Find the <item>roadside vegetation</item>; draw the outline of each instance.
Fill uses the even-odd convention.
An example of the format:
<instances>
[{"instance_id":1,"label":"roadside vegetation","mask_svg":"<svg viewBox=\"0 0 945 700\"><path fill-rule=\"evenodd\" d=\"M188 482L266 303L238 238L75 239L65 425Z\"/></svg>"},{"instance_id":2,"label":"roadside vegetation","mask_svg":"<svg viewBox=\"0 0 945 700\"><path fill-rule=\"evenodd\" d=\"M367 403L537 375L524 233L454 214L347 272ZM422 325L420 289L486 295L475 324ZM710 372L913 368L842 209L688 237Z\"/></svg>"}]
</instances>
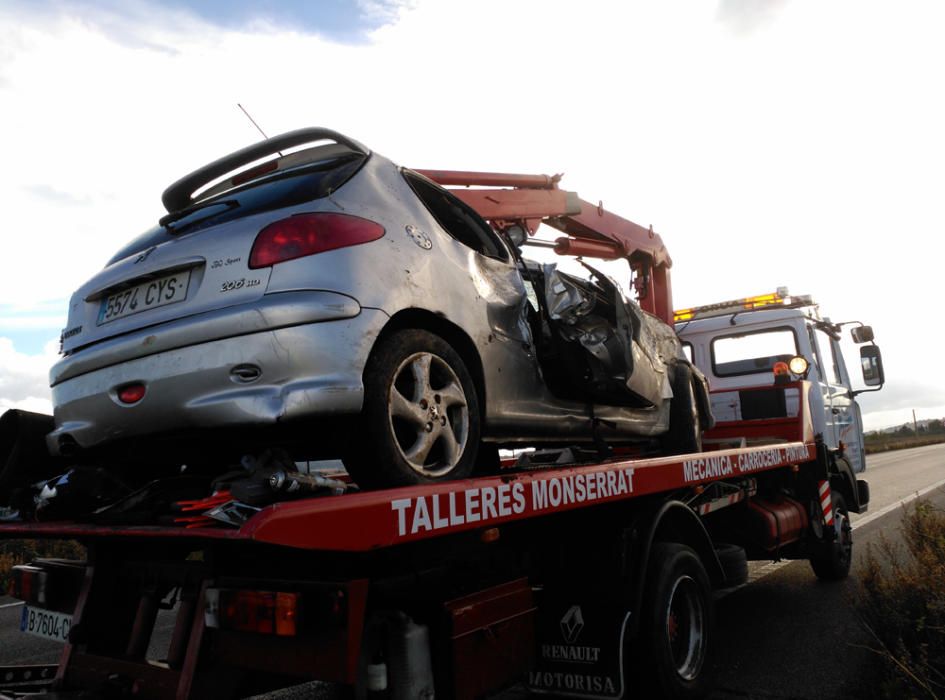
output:
<instances>
[{"instance_id":1,"label":"roadside vegetation","mask_svg":"<svg viewBox=\"0 0 945 700\"><path fill-rule=\"evenodd\" d=\"M51 558L84 559L86 555L84 547L74 541L16 540L0 541L0 593L8 593L12 579L12 568L16 565L29 563L37 558Z\"/></svg>"},{"instance_id":2,"label":"roadside vegetation","mask_svg":"<svg viewBox=\"0 0 945 700\"><path fill-rule=\"evenodd\" d=\"M884 538L877 547L869 546L865 567L860 580L859 612L875 642L871 647L885 662L880 696L887 698L945 698L945 511L921 499L904 513L902 524L904 544L897 545Z\"/></svg>"},{"instance_id":3,"label":"roadside vegetation","mask_svg":"<svg viewBox=\"0 0 945 700\"><path fill-rule=\"evenodd\" d=\"M865 434L865 450L867 454L918 447L945 442L945 425L942 420L931 420L917 426L918 431L911 425L904 425L891 432L872 431Z\"/></svg>"}]
</instances>

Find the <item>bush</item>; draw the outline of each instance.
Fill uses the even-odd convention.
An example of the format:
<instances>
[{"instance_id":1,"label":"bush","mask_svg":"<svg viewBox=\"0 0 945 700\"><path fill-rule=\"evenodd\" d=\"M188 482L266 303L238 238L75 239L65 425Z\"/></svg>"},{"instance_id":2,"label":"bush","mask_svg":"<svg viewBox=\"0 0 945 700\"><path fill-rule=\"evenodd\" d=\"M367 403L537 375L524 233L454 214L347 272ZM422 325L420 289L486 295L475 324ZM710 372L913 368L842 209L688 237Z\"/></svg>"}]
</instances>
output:
<instances>
[{"instance_id":1,"label":"bush","mask_svg":"<svg viewBox=\"0 0 945 700\"><path fill-rule=\"evenodd\" d=\"M865 450L866 454L871 454L894 450L907 449L937 444L945 442L945 435L935 434L929 435L902 437L896 437L892 434L874 435L867 436L865 443Z\"/></svg>"},{"instance_id":2,"label":"bush","mask_svg":"<svg viewBox=\"0 0 945 700\"><path fill-rule=\"evenodd\" d=\"M865 570L861 578L860 613L876 642L876 650L886 662L883 692L884 697L945 697L945 512L925 501L918 501L903 515L904 548L884 538L877 547L868 547Z\"/></svg>"},{"instance_id":3,"label":"bush","mask_svg":"<svg viewBox=\"0 0 945 700\"><path fill-rule=\"evenodd\" d=\"M13 566L30 562L38 558L56 558L85 560L86 554L85 547L74 541L38 540L10 540L0 542L0 593L8 592L12 577L11 573Z\"/></svg>"}]
</instances>

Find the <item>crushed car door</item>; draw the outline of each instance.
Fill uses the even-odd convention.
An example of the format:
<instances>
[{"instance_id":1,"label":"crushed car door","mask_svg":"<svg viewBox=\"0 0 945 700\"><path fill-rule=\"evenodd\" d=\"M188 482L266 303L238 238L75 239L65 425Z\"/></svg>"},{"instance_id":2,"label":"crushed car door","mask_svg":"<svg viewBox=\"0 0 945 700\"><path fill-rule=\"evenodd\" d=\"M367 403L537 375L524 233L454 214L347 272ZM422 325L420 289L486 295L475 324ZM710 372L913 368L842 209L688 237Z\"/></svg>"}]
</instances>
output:
<instances>
[{"instance_id":1,"label":"crushed car door","mask_svg":"<svg viewBox=\"0 0 945 700\"><path fill-rule=\"evenodd\" d=\"M538 355L550 389L564 398L614 405L644 407L658 404L666 395L665 351L675 340L675 334L667 326L665 334L651 326L658 321L649 319L635 304L627 300L613 281L590 266L583 264L592 274L593 282L561 272L553 263L541 267L544 299L548 317L543 352Z\"/></svg>"}]
</instances>

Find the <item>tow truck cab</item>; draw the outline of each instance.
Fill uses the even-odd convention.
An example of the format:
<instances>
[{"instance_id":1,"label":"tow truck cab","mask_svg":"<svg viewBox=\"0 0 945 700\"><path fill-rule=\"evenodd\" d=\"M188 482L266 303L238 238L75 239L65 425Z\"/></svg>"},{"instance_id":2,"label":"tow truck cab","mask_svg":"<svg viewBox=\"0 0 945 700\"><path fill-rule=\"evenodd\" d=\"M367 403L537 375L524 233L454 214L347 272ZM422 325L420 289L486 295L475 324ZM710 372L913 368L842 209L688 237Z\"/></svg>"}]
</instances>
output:
<instances>
[{"instance_id":1,"label":"tow truck cab","mask_svg":"<svg viewBox=\"0 0 945 700\"><path fill-rule=\"evenodd\" d=\"M707 377L711 388L711 407L717 422L787 418L797 414L800 394L789 389L767 391L755 389L798 379L807 379L815 389L807 396L814 430L829 449L846 458L855 473L865 469L861 413L855 398L860 392L880 390L885 380L879 348L873 342L872 329L857 321L836 323L820 315L819 308L809 296L791 296L784 287L776 292L677 311L674 318L677 331L691 360ZM870 388L854 390L841 348L841 329L850 325L852 341L859 344L863 383Z\"/></svg>"}]
</instances>

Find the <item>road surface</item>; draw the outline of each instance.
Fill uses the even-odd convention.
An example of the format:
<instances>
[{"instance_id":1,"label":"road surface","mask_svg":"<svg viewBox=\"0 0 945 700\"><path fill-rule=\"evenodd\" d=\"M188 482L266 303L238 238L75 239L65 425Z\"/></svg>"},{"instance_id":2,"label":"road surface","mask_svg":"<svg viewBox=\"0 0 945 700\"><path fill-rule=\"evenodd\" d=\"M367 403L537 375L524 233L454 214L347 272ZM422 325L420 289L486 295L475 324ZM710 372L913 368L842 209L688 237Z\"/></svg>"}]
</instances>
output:
<instances>
[{"instance_id":1,"label":"road surface","mask_svg":"<svg viewBox=\"0 0 945 700\"><path fill-rule=\"evenodd\" d=\"M853 601L856 593L856 575L844 582L831 584L818 582L806 561L773 564L752 564L751 583L721 598L717 604L717 653L715 664L718 690L709 697L713 700L756 698L763 700L820 699L873 696L870 689L878 658L866 648L872 640L856 618ZM945 507L945 444L868 456L865 476L871 485L871 505L868 514L851 516L855 530L854 570L863 563L867 543L877 541L880 531L893 538L898 528L902 503L921 495ZM19 633L21 605L8 597L0 597L0 665L24 663L57 663L62 645ZM153 646L166 648L173 620L159 620Z\"/></svg>"},{"instance_id":2,"label":"road surface","mask_svg":"<svg viewBox=\"0 0 945 700\"><path fill-rule=\"evenodd\" d=\"M898 537L902 501L913 501L918 494L945 509L945 444L868 456L865 475L872 489L869 513L851 516L854 529L854 575L839 584L818 582L806 561L752 567L752 582L717 602L716 690L709 700L757 699L761 700L873 698L880 658L868 648L876 644L856 616L857 570L863 565L868 544L878 542L880 533L895 541Z\"/></svg>"}]
</instances>

